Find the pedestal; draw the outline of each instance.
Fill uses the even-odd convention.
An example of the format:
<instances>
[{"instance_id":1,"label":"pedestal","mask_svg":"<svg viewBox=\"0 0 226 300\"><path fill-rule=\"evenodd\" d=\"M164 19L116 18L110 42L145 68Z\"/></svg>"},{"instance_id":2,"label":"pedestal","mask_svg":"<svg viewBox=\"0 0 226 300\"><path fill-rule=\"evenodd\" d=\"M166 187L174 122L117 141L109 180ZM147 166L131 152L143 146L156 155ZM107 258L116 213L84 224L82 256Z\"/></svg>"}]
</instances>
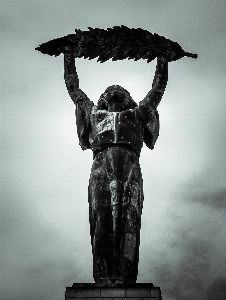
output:
<instances>
[{"instance_id":1,"label":"pedestal","mask_svg":"<svg viewBox=\"0 0 226 300\"><path fill-rule=\"evenodd\" d=\"M156 287L151 283L147 283L125 284L116 284L106 285L99 283L75 283L70 287L66 288L65 296L65 300L93 300L97 299L106 300L115 300L113 299L121 300L125 299L126 300L146 300L150 299L155 300L162 300L160 287Z\"/></svg>"}]
</instances>

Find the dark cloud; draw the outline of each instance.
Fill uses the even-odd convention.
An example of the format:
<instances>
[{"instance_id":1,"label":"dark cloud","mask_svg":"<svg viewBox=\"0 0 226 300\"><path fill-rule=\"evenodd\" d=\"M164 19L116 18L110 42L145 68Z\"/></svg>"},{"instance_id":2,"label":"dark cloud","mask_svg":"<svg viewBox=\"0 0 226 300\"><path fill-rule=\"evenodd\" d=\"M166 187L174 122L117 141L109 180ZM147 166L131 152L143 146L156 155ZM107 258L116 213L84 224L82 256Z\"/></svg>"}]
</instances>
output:
<instances>
[{"instance_id":1,"label":"dark cloud","mask_svg":"<svg viewBox=\"0 0 226 300\"><path fill-rule=\"evenodd\" d=\"M215 280L209 288L207 292L206 300L225 300L226 292L226 277L218 277L220 278L216 278Z\"/></svg>"},{"instance_id":2,"label":"dark cloud","mask_svg":"<svg viewBox=\"0 0 226 300\"><path fill-rule=\"evenodd\" d=\"M205 204L203 205L208 205L216 209L221 209L226 208L226 190L222 190L220 191L212 192L211 194L207 194L201 195L198 199L196 198L192 200Z\"/></svg>"},{"instance_id":3,"label":"dark cloud","mask_svg":"<svg viewBox=\"0 0 226 300\"><path fill-rule=\"evenodd\" d=\"M179 257L175 257L173 261L168 260L162 262L161 259L155 267L156 276L156 280L162 289L163 299L186 300L193 298L196 299L204 300L206 295L206 280L208 279L208 275L210 271L211 261L211 246L204 241L199 241L198 237L194 238L188 237L188 233L184 230L183 235L181 232L181 236L177 236L175 244L172 240L168 247L168 251L173 253L175 247L175 256L179 253Z\"/></svg>"},{"instance_id":4,"label":"dark cloud","mask_svg":"<svg viewBox=\"0 0 226 300\"><path fill-rule=\"evenodd\" d=\"M225 190L221 185L217 187L211 178L214 177L214 171L207 181L204 171L203 176L190 180L179 189L182 193L171 195L167 209L168 213L165 217L168 221L168 225L166 231L165 244L165 248L159 248L160 252L153 252L154 257L159 259L155 262L149 261L153 267L149 272L153 273L154 283L158 284L162 289L163 299L183 300L196 299L204 300L217 299L222 299L225 291L226 256L225 253L226 242L225 229L225 209L225 194Z\"/></svg>"},{"instance_id":5,"label":"dark cloud","mask_svg":"<svg viewBox=\"0 0 226 300\"><path fill-rule=\"evenodd\" d=\"M226 208L226 191L224 182L225 178L219 178L220 170L218 171L214 170L210 170L211 175L206 176L206 174L201 175L201 179L197 180L198 179L192 179L182 188L184 190L182 191L179 189L183 196L187 201L195 203L199 203L206 206L217 210L221 210ZM220 166L224 168L224 165Z\"/></svg>"}]
</instances>

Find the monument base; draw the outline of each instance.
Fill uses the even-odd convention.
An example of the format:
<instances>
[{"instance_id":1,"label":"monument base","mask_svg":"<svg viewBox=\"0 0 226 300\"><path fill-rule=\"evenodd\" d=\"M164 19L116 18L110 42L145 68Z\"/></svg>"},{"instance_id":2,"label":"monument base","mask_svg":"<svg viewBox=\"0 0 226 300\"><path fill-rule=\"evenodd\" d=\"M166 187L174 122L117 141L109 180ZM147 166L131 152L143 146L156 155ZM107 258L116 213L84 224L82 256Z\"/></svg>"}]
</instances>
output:
<instances>
[{"instance_id":1,"label":"monument base","mask_svg":"<svg viewBox=\"0 0 226 300\"><path fill-rule=\"evenodd\" d=\"M114 300L116 299L121 300L125 299L126 300L146 300L150 299L155 300L162 300L160 287L156 287L151 283L141 283L125 284L119 283L107 285L100 283L75 283L70 287L66 288L65 296L65 300L93 300L97 299L106 300Z\"/></svg>"}]
</instances>

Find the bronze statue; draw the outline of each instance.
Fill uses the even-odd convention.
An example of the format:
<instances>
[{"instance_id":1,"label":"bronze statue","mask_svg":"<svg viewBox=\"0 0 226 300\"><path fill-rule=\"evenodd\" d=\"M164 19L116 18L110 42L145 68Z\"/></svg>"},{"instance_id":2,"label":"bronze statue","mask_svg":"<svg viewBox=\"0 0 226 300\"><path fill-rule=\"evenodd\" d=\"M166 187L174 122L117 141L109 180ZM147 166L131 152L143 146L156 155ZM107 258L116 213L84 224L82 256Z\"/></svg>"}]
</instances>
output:
<instances>
[{"instance_id":1,"label":"bronze statue","mask_svg":"<svg viewBox=\"0 0 226 300\"><path fill-rule=\"evenodd\" d=\"M74 55L69 52L64 54L65 74L65 81L69 94L76 105L77 128L80 144L83 150L92 148L94 159L89 184L90 230L93 255L93 274L95 282L112 282L135 283L137 278L138 270L141 217L143 202L143 187L142 176L139 163L139 157L143 142L152 150L159 134L159 120L156 108L160 102L167 83L168 71L168 63L166 58L158 57L155 76L151 90L138 106L125 89L117 85L109 86L101 96L97 105L93 104L79 87L79 80L76 72Z\"/></svg>"},{"instance_id":2,"label":"bronze statue","mask_svg":"<svg viewBox=\"0 0 226 300\"><path fill-rule=\"evenodd\" d=\"M136 283L138 270L141 218L143 203L143 184L139 161L140 152L144 141L148 148L153 149L159 134L159 118L157 109L166 88L168 77L168 62L179 59L184 56L196 58L198 55L185 52L180 45L165 38L142 29L130 29L125 26L117 26L106 30L89 28L89 31L83 31L78 30L73 34L44 43L36 49L44 53L57 56L64 52L64 77L68 92L76 107L76 118L79 143L83 150L92 149L94 158L88 190L90 229L93 258L93 274L95 282L110 283ZM79 87L79 81L75 64L75 57L83 57L91 59L99 57L98 61L103 62L111 58L115 60L128 58L137 60L142 58L151 61L157 57L157 65L154 79L152 84L152 88L145 98L137 105L128 92L123 88L117 85L108 87L95 105Z\"/></svg>"}]
</instances>

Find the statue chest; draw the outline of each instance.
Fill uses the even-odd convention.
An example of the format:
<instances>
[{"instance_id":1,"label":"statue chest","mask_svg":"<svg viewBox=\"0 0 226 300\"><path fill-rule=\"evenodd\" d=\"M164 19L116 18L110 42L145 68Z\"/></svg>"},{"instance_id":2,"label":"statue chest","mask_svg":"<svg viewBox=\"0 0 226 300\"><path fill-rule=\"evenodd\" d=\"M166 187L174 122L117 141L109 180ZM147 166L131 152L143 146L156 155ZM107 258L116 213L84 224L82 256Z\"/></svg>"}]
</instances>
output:
<instances>
[{"instance_id":1,"label":"statue chest","mask_svg":"<svg viewBox=\"0 0 226 300\"><path fill-rule=\"evenodd\" d=\"M95 151L100 149L105 146L116 145L126 145L133 149L137 152L140 152L143 142L143 137L144 127L139 114L139 110L136 109L119 112L110 112L103 110L98 110L94 108L91 115L91 128L89 140L90 140L91 149Z\"/></svg>"}]
</instances>

